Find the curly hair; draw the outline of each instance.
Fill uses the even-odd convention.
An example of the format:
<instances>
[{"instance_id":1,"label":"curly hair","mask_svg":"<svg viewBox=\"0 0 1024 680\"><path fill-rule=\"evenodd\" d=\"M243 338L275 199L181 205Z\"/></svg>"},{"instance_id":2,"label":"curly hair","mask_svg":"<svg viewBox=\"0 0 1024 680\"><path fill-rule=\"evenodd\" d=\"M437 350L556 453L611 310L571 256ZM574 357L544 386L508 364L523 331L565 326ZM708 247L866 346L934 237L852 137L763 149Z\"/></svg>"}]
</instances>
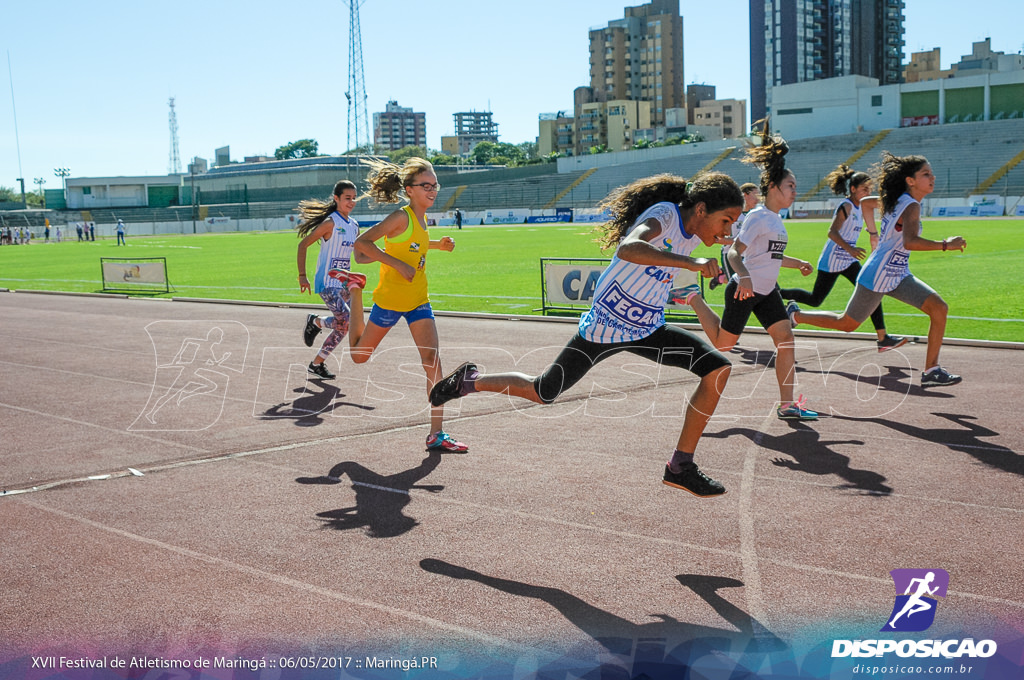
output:
<instances>
[{"instance_id":1,"label":"curly hair","mask_svg":"<svg viewBox=\"0 0 1024 680\"><path fill-rule=\"evenodd\" d=\"M917 155L897 156L888 151L883 151L881 161L873 168L877 173L878 177L879 195L882 203L883 213L889 213L893 211L899 199L907 190L906 180L918 172L929 161L923 156Z\"/></svg>"},{"instance_id":2,"label":"curly hair","mask_svg":"<svg viewBox=\"0 0 1024 680\"><path fill-rule=\"evenodd\" d=\"M424 172L433 172L433 166L429 161L418 157L409 157L401 167L380 159L364 160L360 161L370 169L367 177L368 187L366 195L380 203L395 203L401 200L400 192L406 187L412 185L416 176Z\"/></svg>"},{"instance_id":3,"label":"curly hair","mask_svg":"<svg viewBox=\"0 0 1024 680\"><path fill-rule=\"evenodd\" d=\"M857 187L865 183L871 181L871 177L867 173L853 170L844 164L840 164L837 168L830 172L825 178L826 183L834 194L844 196Z\"/></svg>"},{"instance_id":4,"label":"curly hair","mask_svg":"<svg viewBox=\"0 0 1024 680\"><path fill-rule=\"evenodd\" d=\"M300 201L297 209L302 219L296 227L298 237L303 238L315 229L329 217L336 208L336 204L333 198L325 201L321 201L313 199ZM344 190L349 189L358 192L356 185L352 181L342 179L335 184L332 194L333 197L340 196Z\"/></svg>"},{"instance_id":5,"label":"curly hair","mask_svg":"<svg viewBox=\"0 0 1024 680\"><path fill-rule=\"evenodd\" d=\"M769 119L765 118L754 124L763 123L763 129L761 135L761 142L759 146L748 146L743 162L761 167L760 190L762 196L767 196L768 191L771 186L778 186L788 175L793 174L785 167L785 157L789 150L788 143L780 136L770 134Z\"/></svg>"},{"instance_id":6,"label":"curly hair","mask_svg":"<svg viewBox=\"0 0 1024 680\"><path fill-rule=\"evenodd\" d=\"M709 213L732 207L742 208L743 198L739 188L732 178L722 173L713 172L700 175L689 181L682 177L670 174L661 174L640 179L612 191L597 207L610 212L611 220L597 228L603 233L596 241L603 249L615 247L645 209L659 202L669 202L677 204L683 209L690 209L703 201Z\"/></svg>"}]
</instances>

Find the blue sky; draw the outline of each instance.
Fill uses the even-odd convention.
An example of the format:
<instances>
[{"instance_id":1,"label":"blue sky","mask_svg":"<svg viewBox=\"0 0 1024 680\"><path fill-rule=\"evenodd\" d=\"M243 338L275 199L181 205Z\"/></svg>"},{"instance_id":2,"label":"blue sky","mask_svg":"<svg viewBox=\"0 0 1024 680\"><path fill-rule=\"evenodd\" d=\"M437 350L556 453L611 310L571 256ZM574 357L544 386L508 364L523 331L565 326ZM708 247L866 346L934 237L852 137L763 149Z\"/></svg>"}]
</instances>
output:
<instances>
[{"instance_id":1,"label":"blue sky","mask_svg":"<svg viewBox=\"0 0 1024 680\"><path fill-rule=\"evenodd\" d=\"M341 0L215 0L154 3L133 0L51 1L40 3L14 2L5 6L0 41L3 76L0 94L0 185L12 187L21 175L33 191L32 178L43 177L48 189L61 186L52 169L67 166L74 176L165 174L169 166L168 98L175 96L182 168L193 155L212 159L215 147L230 145L233 159L274 152L276 146L311 136L325 153L343 153L347 143L348 6ZM572 109L572 88L588 84L588 30L623 16L623 6L642 4L642 0L520 0L510 3L481 0L364 0L360 12L369 114L382 110L389 99L427 114L428 146L440 149L440 136L453 133L452 112L464 110L492 110L502 141L516 143L536 138L538 113ZM685 81L715 84L720 98L749 98L747 0L683 1ZM971 42L991 36L994 50L1017 52L1024 48L1018 3L1002 0L967 3L948 0L906 0L906 53L941 47L944 68L971 50Z\"/></svg>"}]
</instances>

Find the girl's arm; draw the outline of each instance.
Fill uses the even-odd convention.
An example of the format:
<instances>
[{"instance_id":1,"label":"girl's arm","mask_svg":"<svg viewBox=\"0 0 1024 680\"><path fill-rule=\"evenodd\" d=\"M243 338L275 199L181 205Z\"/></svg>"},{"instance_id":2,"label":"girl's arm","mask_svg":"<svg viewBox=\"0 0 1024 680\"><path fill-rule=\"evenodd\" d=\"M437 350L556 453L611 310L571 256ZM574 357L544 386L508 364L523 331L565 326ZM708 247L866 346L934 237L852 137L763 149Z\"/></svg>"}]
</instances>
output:
<instances>
[{"instance_id":1,"label":"girl's arm","mask_svg":"<svg viewBox=\"0 0 1024 680\"><path fill-rule=\"evenodd\" d=\"M681 268L700 273L707 278L712 278L718 275L721 270L716 260L707 258L695 258L660 250L651 245L650 241L661 234L661 224L655 219L651 218L634 228L619 244L616 254L621 260L637 264Z\"/></svg>"},{"instance_id":2,"label":"girl's arm","mask_svg":"<svg viewBox=\"0 0 1024 680\"><path fill-rule=\"evenodd\" d=\"M840 235L840 230L848 217L849 213L845 203L839 206L834 217L829 229L828 236L831 240L857 260L862 260L866 255L865 249L849 245Z\"/></svg>"},{"instance_id":3,"label":"girl's arm","mask_svg":"<svg viewBox=\"0 0 1024 680\"><path fill-rule=\"evenodd\" d=\"M879 196L868 196L861 200L862 215L865 222L865 229L869 235L869 241L872 251L877 250L879 239L878 229L875 223L875 210L878 206Z\"/></svg>"},{"instance_id":4,"label":"girl's arm","mask_svg":"<svg viewBox=\"0 0 1024 680\"><path fill-rule=\"evenodd\" d=\"M783 255L782 267L799 269L802 275L806 276L812 273L814 270L813 266L808 262L801 259Z\"/></svg>"},{"instance_id":5,"label":"girl's arm","mask_svg":"<svg viewBox=\"0 0 1024 680\"><path fill-rule=\"evenodd\" d=\"M943 250L963 250L966 244L962 236L957 236L937 241L926 239L920 236L921 227L920 214L920 204L912 203L905 210L900 219L903 227L902 231L904 247L908 250L914 251Z\"/></svg>"},{"instance_id":6,"label":"girl's arm","mask_svg":"<svg viewBox=\"0 0 1024 680\"><path fill-rule=\"evenodd\" d=\"M357 262L367 263L376 261L391 267L397 271L404 279L411 282L415 275L415 268L388 254L375 243L381 238L398 236L406 229L408 217L406 211L400 210L392 213L382 221L365 231L357 237L354 246L354 251L357 255Z\"/></svg>"},{"instance_id":7,"label":"girl's arm","mask_svg":"<svg viewBox=\"0 0 1024 680\"><path fill-rule=\"evenodd\" d=\"M455 244L454 239L449 236L446 236L438 240L434 240L430 241L429 249L436 249L450 252L454 250Z\"/></svg>"},{"instance_id":8,"label":"girl's arm","mask_svg":"<svg viewBox=\"0 0 1024 680\"><path fill-rule=\"evenodd\" d=\"M727 255L727 259L731 268L738 278L738 285L734 297L739 300L752 297L755 293L752 287L752 281L743 261L743 255L749 246L741 240L737 239Z\"/></svg>"},{"instance_id":9,"label":"girl's arm","mask_svg":"<svg viewBox=\"0 0 1024 680\"><path fill-rule=\"evenodd\" d=\"M306 273L306 253L310 245L319 240L328 236L332 230L333 226L333 221L329 220L325 220L300 241L297 251L297 255L298 279L300 287L300 292L304 292L311 293L311 288Z\"/></svg>"}]
</instances>

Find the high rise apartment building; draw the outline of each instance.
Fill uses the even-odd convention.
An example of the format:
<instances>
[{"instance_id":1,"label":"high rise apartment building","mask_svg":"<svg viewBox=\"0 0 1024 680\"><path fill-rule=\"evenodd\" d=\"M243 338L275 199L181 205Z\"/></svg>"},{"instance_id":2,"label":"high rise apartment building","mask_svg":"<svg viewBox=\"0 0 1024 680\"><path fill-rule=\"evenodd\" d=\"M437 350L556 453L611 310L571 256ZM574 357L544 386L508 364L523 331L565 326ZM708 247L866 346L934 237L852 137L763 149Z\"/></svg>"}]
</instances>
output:
<instances>
[{"instance_id":1,"label":"high rise apartment building","mask_svg":"<svg viewBox=\"0 0 1024 680\"><path fill-rule=\"evenodd\" d=\"M413 112L412 108L398 106L397 101L388 101L385 112L373 113L374 137L374 144L377 149L384 150L398 150L408 146L415 146L426 147L425 113L419 112Z\"/></svg>"},{"instance_id":2,"label":"high rise apartment building","mask_svg":"<svg viewBox=\"0 0 1024 680\"><path fill-rule=\"evenodd\" d=\"M483 112L470 111L453 113L456 135L442 137L442 151L449 154L465 156L471 152L474 146L483 141L498 143L498 124L493 122L493 112Z\"/></svg>"},{"instance_id":3,"label":"high rise apartment building","mask_svg":"<svg viewBox=\"0 0 1024 680\"><path fill-rule=\"evenodd\" d=\"M771 90L773 86L851 75L862 75L878 79L881 85L902 83L902 54L904 42L904 0L750 0L750 32L751 116L754 121L772 113Z\"/></svg>"},{"instance_id":4,"label":"high rise apartment building","mask_svg":"<svg viewBox=\"0 0 1024 680\"><path fill-rule=\"evenodd\" d=\"M590 30L590 87L593 92L592 101L604 102L620 100L649 102L653 125L665 125L665 109L684 107L683 70L683 20L680 14L678 0L652 0L644 5L625 8L624 18L612 21L604 28ZM577 118L581 112L577 103Z\"/></svg>"}]
</instances>

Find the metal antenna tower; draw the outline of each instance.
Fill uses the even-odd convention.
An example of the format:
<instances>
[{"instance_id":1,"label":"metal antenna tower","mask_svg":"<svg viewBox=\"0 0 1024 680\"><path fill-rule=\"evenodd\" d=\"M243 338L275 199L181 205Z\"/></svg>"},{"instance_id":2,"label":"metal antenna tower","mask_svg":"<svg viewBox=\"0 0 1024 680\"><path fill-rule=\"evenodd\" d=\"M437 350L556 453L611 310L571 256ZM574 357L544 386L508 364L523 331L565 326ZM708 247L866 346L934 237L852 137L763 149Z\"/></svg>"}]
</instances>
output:
<instances>
[{"instance_id":1,"label":"metal antenna tower","mask_svg":"<svg viewBox=\"0 0 1024 680\"><path fill-rule=\"evenodd\" d=\"M359 12L359 7L367 0L344 0L349 8L349 70L347 83L348 88L345 94L348 101L347 132L347 145L349 151L359 148L369 149L370 141L365 84Z\"/></svg>"},{"instance_id":2,"label":"metal antenna tower","mask_svg":"<svg viewBox=\"0 0 1024 680\"><path fill-rule=\"evenodd\" d=\"M169 162L169 174L181 174L181 167L179 149L178 128L175 110L175 100L172 96L169 100L170 153Z\"/></svg>"}]
</instances>

